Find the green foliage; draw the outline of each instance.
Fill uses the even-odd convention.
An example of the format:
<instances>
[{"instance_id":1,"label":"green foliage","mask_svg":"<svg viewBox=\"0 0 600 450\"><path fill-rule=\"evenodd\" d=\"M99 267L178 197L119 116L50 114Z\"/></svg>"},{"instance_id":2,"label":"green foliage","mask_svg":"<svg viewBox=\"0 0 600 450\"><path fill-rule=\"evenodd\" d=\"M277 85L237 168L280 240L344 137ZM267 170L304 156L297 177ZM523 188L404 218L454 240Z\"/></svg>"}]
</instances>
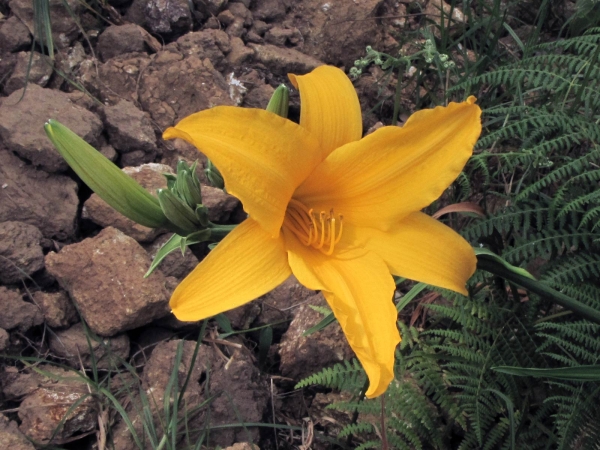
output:
<instances>
[{"instance_id":1,"label":"green foliage","mask_svg":"<svg viewBox=\"0 0 600 450\"><path fill-rule=\"evenodd\" d=\"M484 111L484 130L473 157L453 193L455 201L478 201L487 213L486 218L461 218L461 234L475 246L490 249L511 264L531 271L541 283L600 312L600 93L600 28L590 28L578 36L562 37L540 44L535 43L554 5L544 0L539 9L534 32L526 42L519 39L520 55L508 55L494 46L501 29L510 30L498 2L487 2L489 19L469 23L459 38L440 29L434 40L436 51L456 57L457 44L479 50L477 62L460 62L443 72L423 65L426 61L411 60L425 76L416 85L435 103L441 89L446 100L459 99L473 93ZM553 369L598 365L600 356L600 326L531 292L525 292L501 278L479 271L469 282L470 297L434 288L438 300L423 304L426 316L424 330L398 322L403 338L396 355L396 377L385 395L385 420L390 448L441 449L600 449L600 389L596 382L519 376L492 369L498 367ZM352 435L361 442L358 448L380 448L374 433L379 426L380 401L361 399L362 379L351 362L326 369L302 382L302 386L315 383L351 392L355 399L331 407L358 413L357 420L343 429L342 436ZM457 82L443 91L448 78ZM476 4L480 2L449 2L453 5ZM500 57L490 61L495 48ZM427 75L438 81L427 84ZM411 314L411 303L402 310Z\"/></svg>"}]
</instances>

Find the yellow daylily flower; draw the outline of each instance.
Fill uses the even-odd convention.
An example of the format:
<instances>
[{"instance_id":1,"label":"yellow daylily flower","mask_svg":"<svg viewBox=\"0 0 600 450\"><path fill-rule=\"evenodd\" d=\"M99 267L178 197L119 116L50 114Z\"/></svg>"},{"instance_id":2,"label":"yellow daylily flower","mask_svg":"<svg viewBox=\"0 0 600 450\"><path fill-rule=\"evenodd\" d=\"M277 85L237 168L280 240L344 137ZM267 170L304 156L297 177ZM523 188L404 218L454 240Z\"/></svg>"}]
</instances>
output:
<instances>
[{"instance_id":1,"label":"yellow daylily flower","mask_svg":"<svg viewBox=\"0 0 600 450\"><path fill-rule=\"evenodd\" d=\"M402 127L386 126L363 138L360 105L352 83L341 70L330 66L322 66L303 76L290 75L291 81L301 94L300 125L263 110L220 106L191 115L164 132L164 139L181 138L194 145L215 163L224 178L227 191L241 200L248 217L225 238L174 291L170 305L176 317L184 321L196 321L239 306L268 292L293 274L307 288L322 291L369 378L368 398L383 394L393 378L394 350L400 339L397 324L397 313L392 300L395 287L391 273L466 294L465 283L475 270L476 260L472 247L453 230L419 211L440 196L459 174L470 156L481 129L480 110L472 96L464 102L417 112Z\"/></svg>"}]
</instances>

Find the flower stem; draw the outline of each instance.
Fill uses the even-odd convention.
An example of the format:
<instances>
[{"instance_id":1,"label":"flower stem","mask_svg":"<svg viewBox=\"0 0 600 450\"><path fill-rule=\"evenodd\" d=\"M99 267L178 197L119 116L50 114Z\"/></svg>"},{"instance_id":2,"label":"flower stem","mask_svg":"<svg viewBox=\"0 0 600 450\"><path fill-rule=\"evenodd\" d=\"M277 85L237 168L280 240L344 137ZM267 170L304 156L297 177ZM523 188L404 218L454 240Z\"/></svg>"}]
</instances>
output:
<instances>
[{"instance_id":1,"label":"flower stem","mask_svg":"<svg viewBox=\"0 0 600 450\"><path fill-rule=\"evenodd\" d=\"M233 224L234 225L224 225L210 224L209 227L211 231L211 240L216 241L220 241L232 231L237 225Z\"/></svg>"}]
</instances>

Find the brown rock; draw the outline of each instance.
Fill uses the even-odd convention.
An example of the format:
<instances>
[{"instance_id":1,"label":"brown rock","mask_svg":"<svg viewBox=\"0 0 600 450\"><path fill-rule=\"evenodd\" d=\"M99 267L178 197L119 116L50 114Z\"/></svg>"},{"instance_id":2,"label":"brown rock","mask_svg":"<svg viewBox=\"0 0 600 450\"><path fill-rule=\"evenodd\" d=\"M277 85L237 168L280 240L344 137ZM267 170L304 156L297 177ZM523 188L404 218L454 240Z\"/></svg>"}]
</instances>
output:
<instances>
[{"instance_id":1,"label":"brown rock","mask_svg":"<svg viewBox=\"0 0 600 450\"><path fill-rule=\"evenodd\" d=\"M41 387L25 397L19 408L18 414L21 421L20 429L23 434L40 443L48 443L53 436L56 441L60 441L76 434L92 430L97 425L97 413L95 409L95 401L89 392L85 383L76 377L69 371L53 368L52 372L56 375L55 382L47 382ZM76 402L78 407L71 408Z\"/></svg>"},{"instance_id":2,"label":"brown rock","mask_svg":"<svg viewBox=\"0 0 600 450\"><path fill-rule=\"evenodd\" d=\"M284 0L263 0L259 2L255 2L255 6L252 11L255 18L268 22L273 21L278 21L284 18L286 13L288 4L292 2Z\"/></svg>"},{"instance_id":3,"label":"brown rock","mask_svg":"<svg viewBox=\"0 0 600 450\"><path fill-rule=\"evenodd\" d=\"M152 49L147 43L148 39L148 33L141 27L135 24L127 24L117 26L113 25L106 28L98 38L98 53L104 62L114 57L125 54L134 52L138 52L142 53Z\"/></svg>"},{"instance_id":4,"label":"brown rock","mask_svg":"<svg viewBox=\"0 0 600 450\"><path fill-rule=\"evenodd\" d=\"M50 21L52 25L52 34L55 47L62 49L67 48L79 36L79 28L74 18L78 16L82 9L81 3L75 0L67 0L68 10L63 0L49 0ZM19 18L27 27L30 33L34 35L34 13L33 2L26 0L10 0L8 3L13 14Z\"/></svg>"},{"instance_id":5,"label":"brown rock","mask_svg":"<svg viewBox=\"0 0 600 450\"><path fill-rule=\"evenodd\" d=\"M225 10L218 14L217 18L223 25L227 26L234 22L235 18L235 17L230 10Z\"/></svg>"},{"instance_id":6,"label":"brown rock","mask_svg":"<svg viewBox=\"0 0 600 450\"><path fill-rule=\"evenodd\" d=\"M44 380L48 381L49 380L37 372L31 371L20 371L15 367L10 366L5 368L0 374L0 384L2 387L2 394L6 400L20 400L25 396L31 393L37 389L42 385ZM50 366L42 365L42 369L47 370Z\"/></svg>"},{"instance_id":7,"label":"brown rock","mask_svg":"<svg viewBox=\"0 0 600 450\"><path fill-rule=\"evenodd\" d=\"M0 352L5 352L8 347L10 343L10 336L8 332L2 328L0 328Z\"/></svg>"},{"instance_id":8,"label":"brown rock","mask_svg":"<svg viewBox=\"0 0 600 450\"><path fill-rule=\"evenodd\" d=\"M146 324L168 313L168 299L164 276L157 270L149 278L142 278L149 266L150 260L144 249L135 241L114 228L110 227L103 230L95 237L65 247L58 253L51 252L46 257L46 268L67 291L85 320L94 332L103 336L111 336Z\"/></svg>"},{"instance_id":9,"label":"brown rock","mask_svg":"<svg viewBox=\"0 0 600 450\"><path fill-rule=\"evenodd\" d=\"M226 59L230 66L231 67L238 67L249 62L254 55L254 51L250 48L246 47L242 39L238 37L231 37L231 50Z\"/></svg>"},{"instance_id":10,"label":"brown rock","mask_svg":"<svg viewBox=\"0 0 600 450\"><path fill-rule=\"evenodd\" d=\"M144 110L148 111L159 127L164 129L191 114L207 108L219 105L231 105L228 86L221 74L217 72L208 59L201 60L193 55L184 59L181 54L169 51L164 51L157 54L153 63L146 69L142 75L140 86L140 102Z\"/></svg>"},{"instance_id":11,"label":"brown rock","mask_svg":"<svg viewBox=\"0 0 600 450\"><path fill-rule=\"evenodd\" d=\"M239 200L231 195L226 193L222 190L208 185L202 185L202 202L209 210L209 220L218 223L223 223L228 221L232 213L240 204Z\"/></svg>"},{"instance_id":12,"label":"brown rock","mask_svg":"<svg viewBox=\"0 0 600 450\"><path fill-rule=\"evenodd\" d=\"M254 56L257 61L265 65L267 69L278 75L286 75L289 73L296 73L300 74L307 73L324 63L312 57L291 48L282 48L267 44L263 45L255 44L251 44L248 46L254 50Z\"/></svg>"},{"instance_id":13,"label":"brown rock","mask_svg":"<svg viewBox=\"0 0 600 450\"><path fill-rule=\"evenodd\" d=\"M222 450L260 450L260 449L257 445L246 442L241 442L243 443L235 443L234 445L227 447Z\"/></svg>"},{"instance_id":14,"label":"brown rock","mask_svg":"<svg viewBox=\"0 0 600 450\"><path fill-rule=\"evenodd\" d=\"M174 277L179 281L183 280L198 264L198 259L187 246L184 255L182 255L180 250L176 250L165 257L159 266L160 271L167 277ZM158 251L172 235L167 234L160 236L151 244L145 247L152 260Z\"/></svg>"},{"instance_id":15,"label":"brown rock","mask_svg":"<svg viewBox=\"0 0 600 450\"><path fill-rule=\"evenodd\" d=\"M96 115L89 111L71 103L67 94L56 90L44 89L34 84L29 84L23 98L23 89L19 89L6 98L0 106L0 135L6 148L13 151L48 172L53 172L66 170L68 165L56 150L44 131L44 123L49 119L56 119L90 144L95 146L102 131L102 123Z\"/></svg>"},{"instance_id":16,"label":"brown rock","mask_svg":"<svg viewBox=\"0 0 600 450\"><path fill-rule=\"evenodd\" d=\"M27 78L29 85L34 84L42 87L47 85L53 72L52 66L48 57L44 55L34 52L32 58L30 52L21 52L17 54L17 60L13 72L6 82L3 90L4 94L9 95L17 90L25 87Z\"/></svg>"},{"instance_id":17,"label":"brown rock","mask_svg":"<svg viewBox=\"0 0 600 450\"><path fill-rule=\"evenodd\" d=\"M15 421L11 421L6 417L0 413L0 448L14 450L35 450L35 448L31 442L20 432L18 425Z\"/></svg>"},{"instance_id":18,"label":"brown rock","mask_svg":"<svg viewBox=\"0 0 600 450\"><path fill-rule=\"evenodd\" d=\"M207 15L211 15L215 16L223 9L227 6L229 0L195 0L194 2L197 9L207 14Z\"/></svg>"},{"instance_id":19,"label":"brown rock","mask_svg":"<svg viewBox=\"0 0 600 450\"><path fill-rule=\"evenodd\" d=\"M140 110L131 102L122 100L114 106L107 106L103 108L103 116L105 128L108 133L110 143L115 149L121 153L126 153L137 150L152 154L156 152L156 138L149 114Z\"/></svg>"},{"instance_id":20,"label":"brown rock","mask_svg":"<svg viewBox=\"0 0 600 450\"><path fill-rule=\"evenodd\" d=\"M260 422L268 407L270 396L270 392L268 384L255 365L249 352L244 347L231 351L227 361L220 359L215 362L210 378L210 392L217 395L211 405L210 421L215 425L231 423L235 421L250 422ZM245 430L240 428L216 429L214 435L211 431L211 441L215 444L225 447L234 443L246 440L258 441L259 434L257 429L249 427ZM205 424L197 424L202 427Z\"/></svg>"},{"instance_id":21,"label":"brown rock","mask_svg":"<svg viewBox=\"0 0 600 450\"><path fill-rule=\"evenodd\" d=\"M95 65L89 65L81 76L81 80L85 87L105 104L114 104L123 99L136 103L139 101L138 94L138 86L140 74L144 72L151 61L150 57L146 54L138 53L131 53L125 55L114 57L103 64L99 65L97 72Z\"/></svg>"},{"instance_id":22,"label":"brown rock","mask_svg":"<svg viewBox=\"0 0 600 450\"><path fill-rule=\"evenodd\" d=\"M288 28L279 26L275 26L266 32L264 39L266 43L275 45L279 46L294 45L294 46L299 44L304 40L300 32L297 28Z\"/></svg>"},{"instance_id":23,"label":"brown rock","mask_svg":"<svg viewBox=\"0 0 600 450\"><path fill-rule=\"evenodd\" d=\"M235 2L228 5L228 11L235 17L239 18L243 20L245 26L251 26L253 22L253 14L244 3L239 2Z\"/></svg>"},{"instance_id":24,"label":"brown rock","mask_svg":"<svg viewBox=\"0 0 600 450\"><path fill-rule=\"evenodd\" d=\"M92 196L85 202L82 214L83 217L91 220L95 223L103 227L114 227L136 240L140 242L152 242L158 235L163 234L165 230L148 228L139 224L124 216L110 206L96 194L92 194ZM155 195L157 189L167 187L167 183L163 173L172 173L172 169L167 165L150 163L135 167L126 167L122 170L129 175L143 187L151 193Z\"/></svg>"},{"instance_id":25,"label":"brown rock","mask_svg":"<svg viewBox=\"0 0 600 450\"><path fill-rule=\"evenodd\" d=\"M260 298L257 302L260 306L261 312L254 325L257 326L272 324L292 319L299 308L315 295L315 291L310 290L301 285L295 277L291 276L283 283L271 291ZM279 326L285 328L287 324Z\"/></svg>"},{"instance_id":26,"label":"brown rock","mask_svg":"<svg viewBox=\"0 0 600 450\"><path fill-rule=\"evenodd\" d=\"M151 33L167 35L171 37L180 35L191 30L192 24L192 16L189 5L188 0L146 0L144 9L145 23Z\"/></svg>"},{"instance_id":27,"label":"brown rock","mask_svg":"<svg viewBox=\"0 0 600 450\"><path fill-rule=\"evenodd\" d=\"M65 292L48 293L40 291L33 293L34 301L41 311L44 316L45 321L50 327L57 328L64 328L78 321L78 316L77 311Z\"/></svg>"},{"instance_id":28,"label":"brown rock","mask_svg":"<svg viewBox=\"0 0 600 450\"><path fill-rule=\"evenodd\" d=\"M35 226L21 222L8 221L0 223L0 282L7 284L17 283L44 267L44 257L42 248L39 243L42 238L42 234Z\"/></svg>"},{"instance_id":29,"label":"brown rock","mask_svg":"<svg viewBox=\"0 0 600 450\"><path fill-rule=\"evenodd\" d=\"M65 240L73 237L75 230L75 222L79 200L77 196L77 184L70 178L60 175L51 175L45 172L34 169L9 152L0 148L0 178L1 182L0 195L0 221L10 220L24 222L38 227L44 237Z\"/></svg>"},{"instance_id":30,"label":"brown rock","mask_svg":"<svg viewBox=\"0 0 600 450\"><path fill-rule=\"evenodd\" d=\"M49 334L49 347L53 354L66 360L67 364L77 369L82 366L88 369L92 368L94 363L98 369L105 369L114 370L121 366L123 362L128 358L130 349L128 334L123 334L109 338L98 339L85 330L81 322L68 329Z\"/></svg>"},{"instance_id":31,"label":"brown rock","mask_svg":"<svg viewBox=\"0 0 600 450\"><path fill-rule=\"evenodd\" d=\"M19 51L27 49L31 44L31 36L28 28L14 15L10 17L0 25L0 54Z\"/></svg>"},{"instance_id":32,"label":"brown rock","mask_svg":"<svg viewBox=\"0 0 600 450\"><path fill-rule=\"evenodd\" d=\"M381 15L379 11L385 0L337 1L324 2L320 0L304 0L293 3L292 7L288 14L289 25L299 29L304 38L303 52L329 64L339 66L352 67L355 60L364 55L366 46L370 45L378 49L384 37L384 28L373 18Z\"/></svg>"},{"instance_id":33,"label":"brown rock","mask_svg":"<svg viewBox=\"0 0 600 450\"><path fill-rule=\"evenodd\" d=\"M0 311L3 311L0 315L0 328L7 330L16 329L23 333L33 327L43 323L43 316L37 306L31 303L23 301L22 296L19 291L0 286Z\"/></svg>"},{"instance_id":34,"label":"brown rock","mask_svg":"<svg viewBox=\"0 0 600 450\"><path fill-rule=\"evenodd\" d=\"M284 376L292 378L297 381L314 373L326 367L350 358L354 355L338 323L334 322L322 330L307 336L303 336L304 332L321 321L325 317L310 307L310 305L321 306L327 306L321 293L309 298L306 303L298 308L288 330L283 336L279 345L280 363L280 370Z\"/></svg>"},{"instance_id":35,"label":"brown rock","mask_svg":"<svg viewBox=\"0 0 600 450\"><path fill-rule=\"evenodd\" d=\"M239 38L243 37L245 35L246 31L244 24L244 20L236 17L232 23L225 30L228 35L232 38L236 37Z\"/></svg>"},{"instance_id":36,"label":"brown rock","mask_svg":"<svg viewBox=\"0 0 600 450\"><path fill-rule=\"evenodd\" d=\"M224 61L225 57L231 50L230 39L225 31L209 29L190 33L183 36L177 40L177 46L180 52L185 56L194 56L202 60L208 58L213 65L218 70L224 69Z\"/></svg>"}]
</instances>

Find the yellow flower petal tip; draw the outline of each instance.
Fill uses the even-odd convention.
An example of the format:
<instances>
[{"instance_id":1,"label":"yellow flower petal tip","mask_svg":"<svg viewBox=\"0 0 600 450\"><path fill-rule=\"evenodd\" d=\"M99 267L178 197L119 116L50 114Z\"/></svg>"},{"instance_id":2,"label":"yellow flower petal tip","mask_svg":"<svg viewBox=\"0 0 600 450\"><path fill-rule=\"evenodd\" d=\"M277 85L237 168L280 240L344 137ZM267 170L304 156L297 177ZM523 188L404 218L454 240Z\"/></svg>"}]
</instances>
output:
<instances>
[{"instance_id":1,"label":"yellow flower petal tip","mask_svg":"<svg viewBox=\"0 0 600 450\"><path fill-rule=\"evenodd\" d=\"M394 377L394 353L400 338L397 326L397 311L392 300L395 287L391 274L466 293L465 285L475 268L473 249L454 231L419 211L437 199L459 175L471 154L481 129L480 110L473 95L465 101L414 113L402 127L384 127L363 138L360 105L351 81L341 70L330 66L320 66L307 75L290 75L290 81L301 91L300 125L262 110L220 106L191 115L163 133L165 139L182 138L199 148L219 169L230 193L240 199L249 217L224 239L175 290L171 302L174 313L182 320L199 320L238 306L266 293L292 274L309 289L321 290L367 374L370 384L366 394L370 399L383 394Z\"/></svg>"}]
</instances>

